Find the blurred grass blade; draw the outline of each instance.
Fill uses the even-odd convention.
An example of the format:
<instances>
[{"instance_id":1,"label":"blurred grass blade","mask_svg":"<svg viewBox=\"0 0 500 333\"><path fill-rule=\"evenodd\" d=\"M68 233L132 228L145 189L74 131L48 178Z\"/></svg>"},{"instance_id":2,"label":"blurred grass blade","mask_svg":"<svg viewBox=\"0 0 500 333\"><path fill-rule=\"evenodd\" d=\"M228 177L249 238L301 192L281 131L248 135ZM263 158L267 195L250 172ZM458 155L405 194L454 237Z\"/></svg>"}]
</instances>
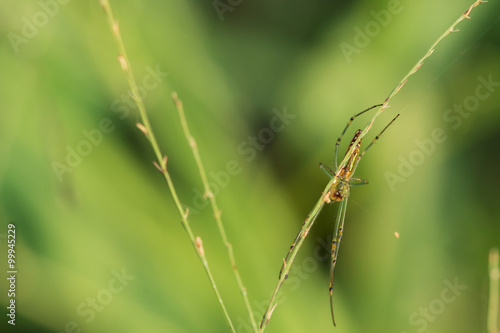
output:
<instances>
[{"instance_id":1,"label":"blurred grass blade","mask_svg":"<svg viewBox=\"0 0 500 333\"><path fill-rule=\"evenodd\" d=\"M489 255L489 279L490 283L489 290L489 296L488 317L487 321L488 329L488 333L499 333L499 325L498 321L499 311L499 304L500 300L499 295L500 274L499 261L499 252L497 248L491 248Z\"/></svg>"}]
</instances>

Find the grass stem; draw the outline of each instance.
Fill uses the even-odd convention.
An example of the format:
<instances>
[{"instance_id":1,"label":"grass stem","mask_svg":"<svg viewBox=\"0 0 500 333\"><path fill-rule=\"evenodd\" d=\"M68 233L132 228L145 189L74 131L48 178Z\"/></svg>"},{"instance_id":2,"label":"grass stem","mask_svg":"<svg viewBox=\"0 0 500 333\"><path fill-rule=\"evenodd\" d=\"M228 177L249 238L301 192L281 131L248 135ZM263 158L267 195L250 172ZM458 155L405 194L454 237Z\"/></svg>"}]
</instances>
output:
<instances>
[{"instance_id":1,"label":"grass stem","mask_svg":"<svg viewBox=\"0 0 500 333\"><path fill-rule=\"evenodd\" d=\"M500 300L499 298L500 290L499 292L500 282L499 253L498 248L492 248L489 253L489 294L488 317L487 319L488 333L499 333L499 324L498 320L499 312L499 304Z\"/></svg>"},{"instance_id":2,"label":"grass stem","mask_svg":"<svg viewBox=\"0 0 500 333\"><path fill-rule=\"evenodd\" d=\"M458 32L454 29L459 23L465 19L470 19L469 15L473 8L487 1L482 1L478 0L473 3L432 45L423 57L419 59L415 66L409 71L390 93L378 110L362 131L356 141L351 144L351 148L346 152L345 156L337 168L334 176L328 183L323 191L321 196L315 205L313 209L306 219L303 224L296 243L290 254L288 262L284 262L282 268L282 273L270 299L268 306L264 314L259 327L259 332L263 332L268 324L272 314L277 306L276 299L278 292L286 279L293 263L295 257L303 242L325 202L327 202L328 192L334 181L338 181L339 175L346 165L354 150L364 136L368 133L376 119L389 105L389 101L398 93L407 81L410 76L417 72L423 64L424 60L430 57L438 43L447 36L453 32Z\"/></svg>"},{"instance_id":3,"label":"grass stem","mask_svg":"<svg viewBox=\"0 0 500 333\"><path fill-rule=\"evenodd\" d=\"M139 94L136 82L134 78L122 39L117 21L115 20L108 0L100 0L100 3L104 10L108 20L109 25L119 51L118 60L127 79L134 100L138 107L142 123L136 125L144 134L150 143L158 160L153 162L155 166L162 174L167 184L181 219L181 223L186 231L191 242L203 266L210 283L229 326L232 332L236 332L217 287L206 258L201 237L195 237L188 221L189 210L184 210L181 204L169 173L167 169L167 157L162 154L152 128L142 99Z\"/></svg>"},{"instance_id":4,"label":"grass stem","mask_svg":"<svg viewBox=\"0 0 500 333\"><path fill-rule=\"evenodd\" d=\"M368 132L372 127L376 119L385 109L389 107L389 101L400 91L407 81L409 77L418 71L421 67L426 59L430 57L435 50L435 47L447 36L454 32L458 32L459 30L454 28L465 19L470 19L469 15L474 8L482 3L486 3L486 1L477 0L435 41L422 58L420 58L413 68L406 74L391 92L385 100L378 111L374 115L362 131L357 140L353 144L350 150L346 154L346 155L336 170L336 175L338 175L347 162L355 147Z\"/></svg>"},{"instance_id":5,"label":"grass stem","mask_svg":"<svg viewBox=\"0 0 500 333\"><path fill-rule=\"evenodd\" d=\"M178 97L176 92L172 93L172 98L177 109L184 134L191 148L204 186L205 196L209 199L218 229L223 242L226 247L233 272L243 298L248 314L251 325L254 332L257 332L257 326L247 294L247 290L242 281L241 276L237 267L232 246L228 239L221 217L221 212L218 206L213 192L210 187L205 169L203 165L195 139L191 135L185 115L182 102Z\"/></svg>"}]
</instances>

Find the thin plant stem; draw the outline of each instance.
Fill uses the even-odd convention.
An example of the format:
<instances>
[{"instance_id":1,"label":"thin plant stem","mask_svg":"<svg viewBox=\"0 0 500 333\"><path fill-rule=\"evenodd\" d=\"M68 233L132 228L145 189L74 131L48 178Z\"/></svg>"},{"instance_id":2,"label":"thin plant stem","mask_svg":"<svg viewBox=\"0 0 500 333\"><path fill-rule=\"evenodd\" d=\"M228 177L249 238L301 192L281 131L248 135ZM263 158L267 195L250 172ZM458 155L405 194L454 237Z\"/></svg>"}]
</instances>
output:
<instances>
[{"instance_id":1,"label":"thin plant stem","mask_svg":"<svg viewBox=\"0 0 500 333\"><path fill-rule=\"evenodd\" d=\"M189 129L182 102L174 91L171 95L179 115L181 125L185 136L192 150L202 181L204 187L205 195L209 199L218 229L223 242L226 247L233 272L243 298L254 333L258 331L257 326L247 294L247 290L243 283L241 276L237 267L232 245L229 241L221 218L221 211L218 206L214 195L208 181L207 175L200 156L197 144Z\"/></svg>"},{"instance_id":2,"label":"thin plant stem","mask_svg":"<svg viewBox=\"0 0 500 333\"><path fill-rule=\"evenodd\" d=\"M277 305L276 300L279 292L286 279L287 279L294 260L304 241L308 233L322 209L325 203L328 202L329 191L332 181L329 184L324 190L321 197L322 199L317 202L313 209L307 217L304 222L299 233L299 236L296 242L288 257L288 261L283 260L283 265L279 276L279 280L274 290L267 308L264 314L259 327L259 332L264 332L265 329Z\"/></svg>"},{"instance_id":3,"label":"thin plant stem","mask_svg":"<svg viewBox=\"0 0 500 333\"><path fill-rule=\"evenodd\" d=\"M180 201L167 168L167 156L162 154L150 123L143 101L138 92L138 88L131 69L119 29L118 22L114 19L112 11L108 0L100 0L100 3L104 10L108 20L109 26L114 38L119 51L118 59L126 77L134 100L138 107L142 123L138 123L137 126L144 134L150 143L157 158L153 163L156 168L162 173L167 184L181 219L181 223L186 231L195 251L203 266L210 283L229 326L232 332L236 332L217 287L208 263L203 246L201 237L195 237L188 220L189 210L183 208Z\"/></svg>"},{"instance_id":4,"label":"thin plant stem","mask_svg":"<svg viewBox=\"0 0 500 333\"><path fill-rule=\"evenodd\" d=\"M482 1L478 0L473 3L439 38L435 41L423 57L419 59L415 66L407 73L390 93L381 106L362 131L357 139L353 142L335 171L334 177L328 183L324 189L321 196L311 212L303 223L300 233L301 236L290 253L288 261L283 263L281 275L269 302L268 306L264 314L259 327L259 332L263 332L268 324L271 317L277 305L276 298L280 289L287 277L296 255L325 202L329 202L328 200L329 190L334 181L338 181L339 176L342 170L346 165L354 150L364 136L369 132L378 116L389 106L389 102L401 89L407 81L409 77L419 70L425 60L431 56L439 42L453 32L458 32L455 28L459 23L465 19L470 19L469 15L473 8L486 1Z\"/></svg>"},{"instance_id":5,"label":"thin plant stem","mask_svg":"<svg viewBox=\"0 0 500 333\"><path fill-rule=\"evenodd\" d=\"M488 333L499 333L499 321L498 323L499 307L500 298L499 296L500 292L499 288L500 282L499 253L498 248L492 248L489 253L489 294L488 317L487 319Z\"/></svg>"},{"instance_id":6,"label":"thin plant stem","mask_svg":"<svg viewBox=\"0 0 500 333\"><path fill-rule=\"evenodd\" d=\"M337 176L345 165L350 155L356 146L361 140L371 129L376 119L385 109L389 107L389 102L401 89L405 84L410 76L417 72L421 67L426 59L430 57L435 50L435 47L447 36L454 32L458 32L459 30L454 28L465 19L470 19L469 15L475 7L482 3L486 3L486 1L477 0L436 40L421 59L419 59L415 66L406 74L391 92L379 109L374 115L362 131L357 140L353 144L338 167L336 171Z\"/></svg>"}]
</instances>

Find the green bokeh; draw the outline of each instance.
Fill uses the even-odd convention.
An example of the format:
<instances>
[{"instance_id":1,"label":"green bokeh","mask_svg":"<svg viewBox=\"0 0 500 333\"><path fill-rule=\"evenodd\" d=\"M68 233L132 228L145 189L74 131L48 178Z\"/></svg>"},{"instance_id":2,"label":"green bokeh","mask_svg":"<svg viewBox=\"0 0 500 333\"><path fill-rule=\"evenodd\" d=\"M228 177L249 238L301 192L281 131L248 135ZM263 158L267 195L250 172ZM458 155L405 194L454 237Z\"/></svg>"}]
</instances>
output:
<instances>
[{"instance_id":1,"label":"green bokeh","mask_svg":"<svg viewBox=\"0 0 500 333\"><path fill-rule=\"evenodd\" d=\"M186 115L215 189L227 232L258 321L275 285L281 262L298 230L328 181L317 165L321 161L333 166L335 141L351 115L382 101L440 34L471 4L472 0L401 1L390 17L380 17L395 1L242 1L220 16L211 1L111 1L139 86L151 84L151 71L166 73L154 89L146 90L145 103L182 203L191 210L190 220L195 234L202 237L210 265L238 332L250 332L243 304L210 209L199 196L203 188L169 94L175 89L184 103ZM0 103L0 214L2 331L13 328L7 325L6 235L9 222L17 225L17 332L64 332L74 321L83 332L229 332L226 322L186 234L164 181L151 164L155 154L135 125L140 119L137 110L124 99L129 88L117 61L117 51L98 1L6 1L0 3ZM490 247L500 247L499 201L500 87L478 88L483 80L500 81L500 4L493 0L476 8L469 19L459 25L460 32L447 37L392 101L390 109L378 119L366 142L399 112L401 116L365 156L355 175L369 180L371 185L352 188L335 280L336 332L486 332L488 283L487 256ZM335 207L325 208L300 253L267 332L333 332L328 299L329 259L324 256L334 224ZM67 164L68 150L83 150L87 156L71 157L71 171L57 174L53 162ZM466 287L455 297L444 289L456 280ZM362 46L356 38L357 31L376 26ZM464 105L464 116L447 122L455 105ZM114 278L124 270L130 277L119 290ZM429 144L436 128L444 133L444 142ZM346 137L367 123L368 115L356 121ZM294 117L287 124L273 118L285 111ZM259 137L267 143L252 149L249 137ZM33 34L14 46L11 33L20 35ZM357 52L346 55L341 46L357 44ZM236 176L227 177L227 168L237 162ZM41 26L30 32L25 22L35 20ZM97 296L99 312L85 304ZM44 22L43 3L53 15ZM390 185L389 173L403 177ZM272 124L281 128L269 137ZM402 160L419 164L409 169ZM428 318L420 314L430 307Z\"/></svg>"}]
</instances>

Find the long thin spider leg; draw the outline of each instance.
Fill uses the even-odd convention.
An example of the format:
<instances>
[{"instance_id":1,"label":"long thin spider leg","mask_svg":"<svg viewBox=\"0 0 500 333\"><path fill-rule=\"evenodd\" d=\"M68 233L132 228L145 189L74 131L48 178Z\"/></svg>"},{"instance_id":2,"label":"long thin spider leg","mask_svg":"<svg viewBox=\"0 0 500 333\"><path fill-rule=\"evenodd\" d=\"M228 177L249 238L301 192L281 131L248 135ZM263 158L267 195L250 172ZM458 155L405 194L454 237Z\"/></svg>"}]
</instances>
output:
<instances>
[{"instance_id":1,"label":"long thin spider leg","mask_svg":"<svg viewBox=\"0 0 500 333\"><path fill-rule=\"evenodd\" d=\"M392 119L389 123L372 141L359 156L358 159L362 159L361 158L366 152L381 136L385 131L400 115L399 113L395 118Z\"/></svg>"},{"instance_id":2,"label":"long thin spider leg","mask_svg":"<svg viewBox=\"0 0 500 333\"><path fill-rule=\"evenodd\" d=\"M351 177L349 180L349 186L353 186L364 185L368 184L369 182L368 180L364 180L360 178Z\"/></svg>"},{"instance_id":3,"label":"long thin spider leg","mask_svg":"<svg viewBox=\"0 0 500 333\"><path fill-rule=\"evenodd\" d=\"M332 170L324 164L323 163L319 163L319 166L322 170L323 171L328 175L330 179L334 177L334 173L335 174L333 170Z\"/></svg>"},{"instance_id":4,"label":"long thin spider leg","mask_svg":"<svg viewBox=\"0 0 500 333\"><path fill-rule=\"evenodd\" d=\"M340 204L337 216L336 222L336 226L334 234L334 238L332 240L331 257L330 282L329 290L330 296L331 315L332 317L333 325L336 326L334 315L333 302L333 284L334 272L336 264L338 254L341 240L343 233L344 224L348 197L346 197Z\"/></svg>"},{"instance_id":5,"label":"long thin spider leg","mask_svg":"<svg viewBox=\"0 0 500 333\"><path fill-rule=\"evenodd\" d=\"M384 104L379 104L371 107L357 114L356 114L350 118L346 126L343 131L339 137L336 142L335 151L335 168L339 167L338 166L337 159L338 151L341 140L348 128L350 126L354 119L368 111L374 108L382 106Z\"/></svg>"},{"instance_id":6,"label":"long thin spider leg","mask_svg":"<svg viewBox=\"0 0 500 333\"><path fill-rule=\"evenodd\" d=\"M283 260L283 264L280 270L278 279L281 279L281 277L283 270L287 264L287 261L290 254L294 248L296 244L300 239L304 228L305 222L304 222L301 228L301 229L293 242L286 256Z\"/></svg>"},{"instance_id":7,"label":"long thin spider leg","mask_svg":"<svg viewBox=\"0 0 500 333\"><path fill-rule=\"evenodd\" d=\"M308 228L306 225L306 221L309 219L309 215L305 220L301 228L301 229L293 242L286 256L283 260L283 264L280 270L279 277L280 280L283 272L283 271L288 264L288 259L290 255L294 249L297 243L307 236L310 226L310 224ZM320 213L322 209L319 209L312 219L314 221Z\"/></svg>"}]
</instances>

